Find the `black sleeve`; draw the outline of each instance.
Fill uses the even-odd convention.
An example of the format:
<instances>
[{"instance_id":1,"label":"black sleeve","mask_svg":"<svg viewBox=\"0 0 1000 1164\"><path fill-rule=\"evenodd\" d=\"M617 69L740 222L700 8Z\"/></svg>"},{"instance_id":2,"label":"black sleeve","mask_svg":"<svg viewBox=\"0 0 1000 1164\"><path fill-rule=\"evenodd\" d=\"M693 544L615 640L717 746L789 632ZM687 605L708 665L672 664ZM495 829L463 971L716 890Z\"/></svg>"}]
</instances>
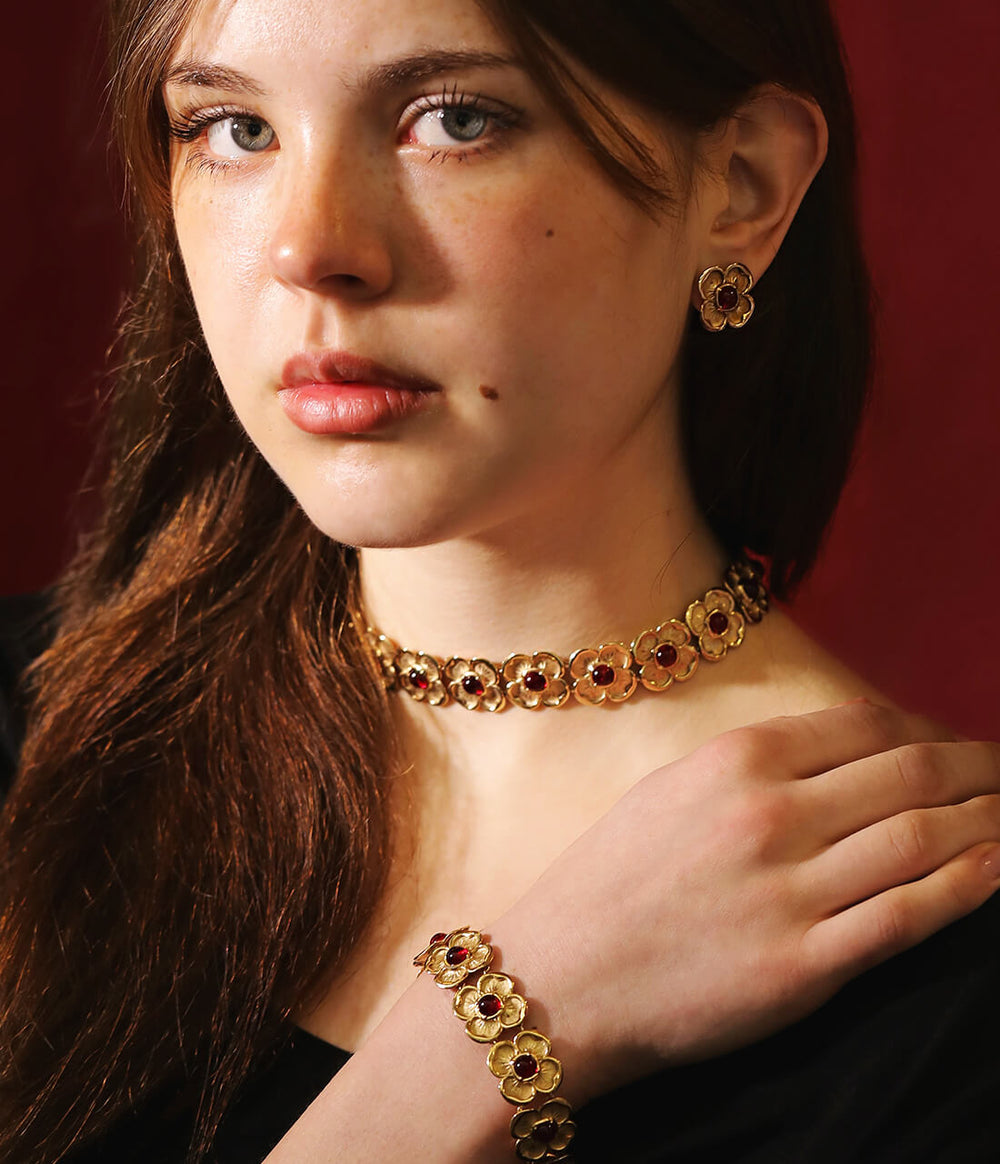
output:
<instances>
[{"instance_id":1,"label":"black sleeve","mask_svg":"<svg viewBox=\"0 0 1000 1164\"><path fill-rule=\"evenodd\" d=\"M1000 1157L1000 892L978 909L916 946L855 979L813 1015L756 1044L714 1060L668 1069L594 1101L578 1113L579 1164L622 1160L634 1164L982 1164Z\"/></svg>"},{"instance_id":2,"label":"black sleeve","mask_svg":"<svg viewBox=\"0 0 1000 1164\"><path fill-rule=\"evenodd\" d=\"M24 732L25 701L22 680L25 669L47 646L53 630L50 595L46 593L0 598L0 803L5 798L13 781Z\"/></svg>"}]
</instances>

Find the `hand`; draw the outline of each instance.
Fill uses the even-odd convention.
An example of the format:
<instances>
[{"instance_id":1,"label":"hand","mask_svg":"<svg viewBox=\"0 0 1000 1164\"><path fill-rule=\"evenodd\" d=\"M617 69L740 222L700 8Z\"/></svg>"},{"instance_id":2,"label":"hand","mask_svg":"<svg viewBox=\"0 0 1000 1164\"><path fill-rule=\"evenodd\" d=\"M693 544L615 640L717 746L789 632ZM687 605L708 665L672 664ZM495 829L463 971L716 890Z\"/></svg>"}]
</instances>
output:
<instances>
[{"instance_id":1,"label":"hand","mask_svg":"<svg viewBox=\"0 0 1000 1164\"><path fill-rule=\"evenodd\" d=\"M564 1094L577 1103L672 1063L717 1055L760 1038L810 1013L859 972L920 941L982 903L1000 884L1000 744L960 742L931 721L862 701L800 716L780 717L725 733L640 781L599 821L570 846L488 932L511 950L511 974L521 973L531 1001L528 1022L550 1035L567 1071Z\"/></svg>"}]
</instances>

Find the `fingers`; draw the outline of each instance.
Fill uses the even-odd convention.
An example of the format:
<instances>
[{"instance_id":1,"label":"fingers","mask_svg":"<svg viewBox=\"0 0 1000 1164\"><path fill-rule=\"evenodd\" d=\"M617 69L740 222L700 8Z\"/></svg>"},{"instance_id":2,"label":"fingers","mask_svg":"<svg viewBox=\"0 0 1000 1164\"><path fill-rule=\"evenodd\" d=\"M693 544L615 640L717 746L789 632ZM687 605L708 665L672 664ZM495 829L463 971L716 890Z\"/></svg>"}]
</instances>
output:
<instances>
[{"instance_id":1,"label":"fingers","mask_svg":"<svg viewBox=\"0 0 1000 1164\"><path fill-rule=\"evenodd\" d=\"M1000 792L1000 743L970 741L958 743L916 742L865 757L800 783L795 791L808 818L822 821L823 835L832 842L907 810L961 803L976 797Z\"/></svg>"},{"instance_id":2,"label":"fingers","mask_svg":"<svg viewBox=\"0 0 1000 1164\"><path fill-rule=\"evenodd\" d=\"M895 887L815 924L808 932L803 942L803 954L807 965L819 974L824 967L835 968L842 981L924 940L940 929L977 908L1000 886L1000 850L993 842L977 846L962 853L921 879Z\"/></svg>"},{"instance_id":3,"label":"fingers","mask_svg":"<svg viewBox=\"0 0 1000 1164\"><path fill-rule=\"evenodd\" d=\"M779 771L782 776L805 778L813 777L867 757L914 743L955 740L955 736L947 727L924 717L864 701L851 703L794 716L780 716L722 734L712 742L743 768L754 774Z\"/></svg>"},{"instance_id":4,"label":"fingers","mask_svg":"<svg viewBox=\"0 0 1000 1164\"><path fill-rule=\"evenodd\" d=\"M894 887L923 878L975 846L988 841L1000 845L1000 794L979 796L958 805L910 810L890 817L850 835L799 866L795 877L805 879L807 897L817 914L831 914L878 895Z\"/></svg>"}]
</instances>

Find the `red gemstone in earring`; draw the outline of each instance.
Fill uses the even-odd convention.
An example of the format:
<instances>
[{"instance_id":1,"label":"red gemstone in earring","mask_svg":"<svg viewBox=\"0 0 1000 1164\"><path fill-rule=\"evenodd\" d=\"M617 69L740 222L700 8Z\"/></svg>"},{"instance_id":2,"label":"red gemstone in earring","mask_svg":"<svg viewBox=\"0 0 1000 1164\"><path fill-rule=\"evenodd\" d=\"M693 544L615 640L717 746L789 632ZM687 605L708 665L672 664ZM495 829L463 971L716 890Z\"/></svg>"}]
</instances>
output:
<instances>
[{"instance_id":1,"label":"red gemstone in earring","mask_svg":"<svg viewBox=\"0 0 1000 1164\"><path fill-rule=\"evenodd\" d=\"M716 293L716 302L720 310L725 311L732 311L739 305L739 293L736 287L730 284L723 284L718 289Z\"/></svg>"},{"instance_id":2,"label":"red gemstone in earring","mask_svg":"<svg viewBox=\"0 0 1000 1164\"><path fill-rule=\"evenodd\" d=\"M729 626L729 619L727 615L720 611L715 611L710 616L708 622L708 626L710 630L714 635L719 636L725 634Z\"/></svg>"},{"instance_id":3,"label":"red gemstone in earring","mask_svg":"<svg viewBox=\"0 0 1000 1164\"><path fill-rule=\"evenodd\" d=\"M535 670L530 670L523 675L523 685L530 691L536 693L544 691L548 685L548 679L541 671Z\"/></svg>"},{"instance_id":4,"label":"red gemstone in earring","mask_svg":"<svg viewBox=\"0 0 1000 1164\"><path fill-rule=\"evenodd\" d=\"M668 668L672 666L677 662L678 654L676 648L669 644L662 644L656 648L655 659L658 665L662 668Z\"/></svg>"},{"instance_id":5,"label":"red gemstone in earring","mask_svg":"<svg viewBox=\"0 0 1000 1164\"><path fill-rule=\"evenodd\" d=\"M615 672L613 667L607 664L598 664L591 669L591 677L595 685L603 687L611 685L614 681L615 676Z\"/></svg>"}]
</instances>

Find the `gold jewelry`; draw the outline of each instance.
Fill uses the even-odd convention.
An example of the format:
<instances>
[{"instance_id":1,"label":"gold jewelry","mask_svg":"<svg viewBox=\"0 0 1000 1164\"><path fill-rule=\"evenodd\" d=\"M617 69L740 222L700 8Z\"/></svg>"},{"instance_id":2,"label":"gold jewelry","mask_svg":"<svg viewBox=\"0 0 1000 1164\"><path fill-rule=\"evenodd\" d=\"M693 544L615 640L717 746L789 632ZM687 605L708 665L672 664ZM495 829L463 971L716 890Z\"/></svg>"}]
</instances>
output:
<instances>
[{"instance_id":1,"label":"gold jewelry","mask_svg":"<svg viewBox=\"0 0 1000 1164\"><path fill-rule=\"evenodd\" d=\"M661 692L690 679L703 659L714 663L742 644L747 622L758 623L770 607L761 564L744 555L728 567L723 583L689 605L683 620L672 619L639 634L630 645L614 642L575 651L568 659L546 651L512 655L502 662L452 657L448 660L403 648L369 624L364 633L387 690L399 689L415 700L439 707L454 701L469 710L497 712L511 705L531 710L565 705L571 697L588 706L615 705L628 699L640 688Z\"/></svg>"},{"instance_id":2,"label":"gold jewelry","mask_svg":"<svg viewBox=\"0 0 1000 1164\"><path fill-rule=\"evenodd\" d=\"M720 332L727 327L742 328L752 316L755 304L749 292L754 283L754 278L748 267L735 261L726 268L712 267L704 271L698 279L698 289L702 299L700 308L701 320L707 331Z\"/></svg>"},{"instance_id":3,"label":"gold jewelry","mask_svg":"<svg viewBox=\"0 0 1000 1164\"><path fill-rule=\"evenodd\" d=\"M549 1162L570 1161L566 1151L576 1132L570 1104L561 1097L552 1095L562 1082L562 1062L550 1055L551 1041L535 1029L525 1029L527 1003L524 997L514 991L513 979L489 968L494 956L493 948L481 932L463 926L447 934L438 932L412 961L419 973L430 972L440 987L456 990L452 1010L466 1024L466 1032L475 1042L491 1044L486 1060L504 1098L519 1109L509 1124L518 1159ZM543 1101L539 1107L531 1107L540 1097ZM467 981L474 975L480 975L475 983ZM500 1038L509 1031L513 1037Z\"/></svg>"}]
</instances>

